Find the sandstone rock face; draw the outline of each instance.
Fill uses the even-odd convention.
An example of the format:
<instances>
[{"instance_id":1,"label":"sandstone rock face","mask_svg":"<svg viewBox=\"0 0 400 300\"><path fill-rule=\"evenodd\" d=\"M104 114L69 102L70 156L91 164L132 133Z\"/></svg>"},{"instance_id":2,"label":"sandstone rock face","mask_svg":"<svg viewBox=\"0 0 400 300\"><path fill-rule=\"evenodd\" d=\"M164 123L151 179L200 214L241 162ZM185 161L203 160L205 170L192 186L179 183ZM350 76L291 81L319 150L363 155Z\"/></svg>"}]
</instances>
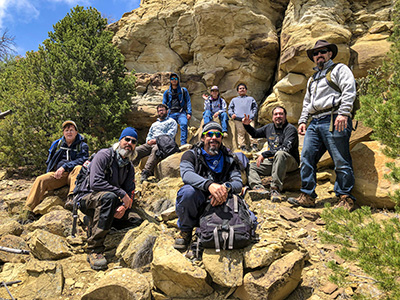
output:
<instances>
[{"instance_id":1,"label":"sandstone rock face","mask_svg":"<svg viewBox=\"0 0 400 300\"><path fill-rule=\"evenodd\" d=\"M356 180L353 192L357 199L357 203L361 205L366 205L379 208L394 208L394 203L388 195L389 192L393 194L395 190L400 189L400 185L391 183L389 180L384 178L384 175L388 174L391 170L385 165L390 162L394 162L398 165L400 164L399 160L395 161L385 156L382 152L383 146L378 142L373 141L369 142L363 142L355 146L352 151L353 164L354 172Z\"/></svg>"},{"instance_id":2,"label":"sandstone rock face","mask_svg":"<svg viewBox=\"0 0 400 300\"><path fill-rule=\"evenodd\" d=\"M271 2L233 1L226 0L220 1L191 0L182 2L142 1L140 8L124 15L117 25L112 28L116 30L114 41L125 56L128 69L143 73L154 74L160 72L176 71L181 73L183 85L188 88L192 97L192 103L194 114L193 124L199 123L203 109L202 93L213 85L219 85L221 91L224 98L229 101L236 95L236 85L241 82L245 82L248 86L250 94L260 103L273 80L274 71L279 54L279 41L277 31L277 27L282 21L284 10L289 1L285 0ZM140 88L138 93L142 93L144 89Z\"/></svg>"},{"instance_id":3,"label":"sandstone rock face","mask_svg":"<svg viewBox=\"0 0 400 300\"><path fill-rule=\"evenodd\" d=\"M124 268L113 270L88 289L82 297L82 300L95 300L100 299L117 300L121 299L132 300L151 300L151 295L150 291L151 287L145 276L138 273L131 269Z\"/></svg>"},{"instance_id":4,"label":"sandstone rock face","mask_svg":"<svg viewBox=\"0 0 400 300\"><path fill-rule=\"evenodd\" d=\"M173 239L165 236L160 236L157 240L156 244L154 247L153 260L151 266L151 270L155 286L162 291L169 297L176 298L196 298L209 295L213 292L212 287L206 282L207 274L205 270L199 267L194 265L176 250L173 247Z\"/></svg>"}]
</instances>

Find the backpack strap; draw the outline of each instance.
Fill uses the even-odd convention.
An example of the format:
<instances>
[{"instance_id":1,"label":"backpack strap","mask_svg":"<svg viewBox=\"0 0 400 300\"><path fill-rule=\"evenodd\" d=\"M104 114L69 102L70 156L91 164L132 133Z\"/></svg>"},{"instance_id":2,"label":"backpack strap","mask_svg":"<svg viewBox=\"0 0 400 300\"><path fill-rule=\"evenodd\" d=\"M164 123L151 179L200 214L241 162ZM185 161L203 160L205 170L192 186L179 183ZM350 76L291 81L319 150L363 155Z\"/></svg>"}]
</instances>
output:
<instances>
[{"instance_id":1,"label":"backpack strap","mask_svg":"<svg viewBox=\"0 0 400 300\"><path fill-rule=\"evenodd\" d=\"M314 73L309 83L308 88L309 93L311 94L311 85L314 81L318 81L324 78L326 79L329 86L337 92L341 93L341 91L337 84L335 84L332 80L331 75L332 71L338 64L339 63L335 63L329 67L326 72L325 75L319 76L321 77L316 78L317 72Z\"/></svg>"}]
</instances>

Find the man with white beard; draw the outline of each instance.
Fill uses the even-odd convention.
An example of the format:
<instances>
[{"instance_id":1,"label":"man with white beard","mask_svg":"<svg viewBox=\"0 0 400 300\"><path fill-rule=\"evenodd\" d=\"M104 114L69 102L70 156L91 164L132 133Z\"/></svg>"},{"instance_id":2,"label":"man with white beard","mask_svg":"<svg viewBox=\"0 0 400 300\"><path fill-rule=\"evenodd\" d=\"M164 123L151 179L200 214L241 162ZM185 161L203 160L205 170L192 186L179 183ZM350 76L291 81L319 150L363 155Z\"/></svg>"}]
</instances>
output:
<instances>
[{"instance_id":1,"label":"man with white beard","mask_svg":"<svg viewBox=\"0 0 400 300\"><path fill-rule=\"evenodd\" d=\"M105 249L104 244L105 238L112 226L114 219L120 219L129 213L133 203L135 187L135 172L132 163L137 154L135 149L138 136L136 130L131 127L127 127L122 131L118 143L114 144L112 148L102 149L95 155L89 166L89 175L81 185L88 188L82 192L83 196L80 201L80 210L86 214L90 220L90 226L87 249L88 251L88 261L92 269L97 270L102 270L107 268L107 261L103 254Z\"/></svg>"},{"instance_id":2,"label":"man with white beard","mask_svg":"<svg viewBox=\"0 0 400 300\"><path fill-rule=\"evenodd\" d=\"M199 219L207 204L209 198L211 206L217 206L223 204L231 193L240 194L242 187L242 181L238 159L222 144L223 135L222 128L217 122L212 121L204 125L202 135L201 142L197 144L190 150L184 153L181 160L180 167L180 171L184 186L177 192L176 207L176 212L178 216L178 226L180 230L180 234L175 240L174 248L181 251L185 251L190 243L192 238L193 228L199 226Z\"/></svg>"}]
</instances>

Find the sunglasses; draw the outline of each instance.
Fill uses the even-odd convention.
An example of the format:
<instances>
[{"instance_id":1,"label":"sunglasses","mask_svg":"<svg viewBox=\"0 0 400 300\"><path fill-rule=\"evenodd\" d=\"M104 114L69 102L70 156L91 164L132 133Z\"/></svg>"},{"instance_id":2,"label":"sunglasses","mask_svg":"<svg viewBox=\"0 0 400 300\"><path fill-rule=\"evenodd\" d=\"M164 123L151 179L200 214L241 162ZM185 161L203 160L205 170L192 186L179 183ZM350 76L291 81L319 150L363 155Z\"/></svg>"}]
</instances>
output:
<instances>
[{"instance_id":1,"label":"sunglasses","mask_svg":"<svg viewBox=\"0 0 400 300\"><path fill-rule=\"evenodd\" d=\"M137 143L137 140L133 138L125 137L124 136L124 140L129 143L129 142L134 145Z\"/></svg>"},{"instance_id":2,"label":"sunglasses","mask_svg":"<svg viewBox=\"0 0 400 300\"><path fill-rule=\"evenodd\" d=\"M323 49L321 50L315 50L317 51L313 52L313 56L317 56L319 53L324 54L325 54L329 51L327 49Z\"/></svg>"},{"instance_id":3,"label":"sunglasses","mask_svg":"<svg viewBox=\"0 0 400 300\"><path fill-rule=\"evenodd\" d=\"M170 78L170 80L177 80L179 79L175 77L171 77L173 78Z\"/></svg>"},{"instance_id":4,"label":"sunglasses","mask_svg":"<svg viewBox=\"0 0 400 300\"><path fill-rule=\"evenodd\" d=\"M210 138L214 137L218 138L222 137L223 133L222 135L222 132L216 131L207 131L209 132L205 132L204 131L203 136L211 137Z\"/></svg>"}]
</instances>

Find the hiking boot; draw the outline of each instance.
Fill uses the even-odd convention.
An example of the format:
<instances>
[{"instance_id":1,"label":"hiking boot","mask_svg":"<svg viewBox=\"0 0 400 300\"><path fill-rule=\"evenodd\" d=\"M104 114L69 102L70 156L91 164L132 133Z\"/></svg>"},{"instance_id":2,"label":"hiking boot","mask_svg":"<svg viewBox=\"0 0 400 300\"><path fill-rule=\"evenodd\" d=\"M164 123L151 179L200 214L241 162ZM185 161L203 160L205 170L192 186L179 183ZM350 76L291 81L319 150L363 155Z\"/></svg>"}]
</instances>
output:
<instances>
[{"instance_id":1,"label":"hiking boot","mask_svg":"<svg viewBox=\"0 0 400 300\"><path fill-rule=\"evenodd\" d=\"M187 250L188 247L192 239L192 231L186 232L181 230L179 235L175 240L174 247L176 250L183 251Z\"/></svg>"},{"instance_id":2,"label":"hiking boot","mask_svg":"<svg viewBox=\"0 0 400 300\"><path fill-rule=\"evenodd\" d=\"M270 199L270 192L264 188L264 186L257 184L259 185L255 185L252 190L248 191L248 193L252 201L258 201L266 199Z\"/></svg>"},{"instance_id":3,"label":"hiking boot","mask_svg":"<svg viewBox=\"0 0 400 300\"><path fill-rule=\"evenodd\" d=\"M270 193L270 200L273 202L280 202L284 200L284 196L282 195L281 194L277 188L271 188Z\"/></svg>"},{"instance_id":4,"label":"hiking boot","mask_svg":"<svg viewBox=\"0 0 400 300\"><path fill-rule=\"evenodd\" d=\"M339 199L339 203L334 206L334 209L342 207L340 208L342 208L350 212L354 210L355 208L355 202L350 196L346 195L340 195Z\"/></svg>"},{"instance_id":5,"label":"hiking boot","mask_svg":"<svg viewBox=\"0 0 400 300\"><path fill-rule=\"evenodd\" d=\"M33 211L27 210L23 210L20 214L17 221L22 225L23 225L35 222L36 221L40 218L40 215L37 215L32 212Z\"/></svg>"},{"instance_id":6,"label":"hiking boot","mask_svg":"<svg viewBox=\"0 0 400 300\"><path fill-rule=\"evenodd\" d=\"M251 148L253 152L257 152L258 150L258 145L256 144L252 144L252 147Z\"/></svg>"},{"instance_id":7,"label":"hiking boot","mask_svg":"<svg viewBox=\"0 0 400 300\"><path fill-rule=\"evenodd\" d=\"M64 208L70 211L73 211L74 202L73 199L73 195L68 195L66 202L64 206Z\"/></svg>"},{"instance_id":8,"label":"hiking boot","mask_svg":"<svg viewBox=\"0 0 400 300\"><path fill-rule=\"evenodd\" d=\"M87 255L87 261L89 262L90 266L93 270L103 270L107 269L107 261L103 254L99 253L91 253Z\"/></svg>"},{"instance_id":9,"label":"hiking boot","mask_svg":"<svg viewBox=\"0 0 400 300\"><path fill-rule=\"evenodd\" d=\"M288 202L293 205L297 206L308 207L315 207L315 198L314 198L307 194L303 193L302 192L298 198L294 198L292 197L288 198Z\"/></svg>"},{"instance_id":10,"label":"hiking boot","mask_svg":"<svg viewBox=\"0 0 400 300\"><path fill-rule=\"evenodd\" d=\"M228 132L223 132L223 138L227 138L228 136Z\"/></svg>"},{"instance_id":11,"label":"hiking boot","mask_svg":"<svg viewBox=\"0 0 400 300\"><path fill-rule=\"evenodd\" d=\"M150 177L150 175L147 171L143 171L140 178L140 183L142 184L143 182L148 180L148 177Z\"/></svg>"}]
</instances>

